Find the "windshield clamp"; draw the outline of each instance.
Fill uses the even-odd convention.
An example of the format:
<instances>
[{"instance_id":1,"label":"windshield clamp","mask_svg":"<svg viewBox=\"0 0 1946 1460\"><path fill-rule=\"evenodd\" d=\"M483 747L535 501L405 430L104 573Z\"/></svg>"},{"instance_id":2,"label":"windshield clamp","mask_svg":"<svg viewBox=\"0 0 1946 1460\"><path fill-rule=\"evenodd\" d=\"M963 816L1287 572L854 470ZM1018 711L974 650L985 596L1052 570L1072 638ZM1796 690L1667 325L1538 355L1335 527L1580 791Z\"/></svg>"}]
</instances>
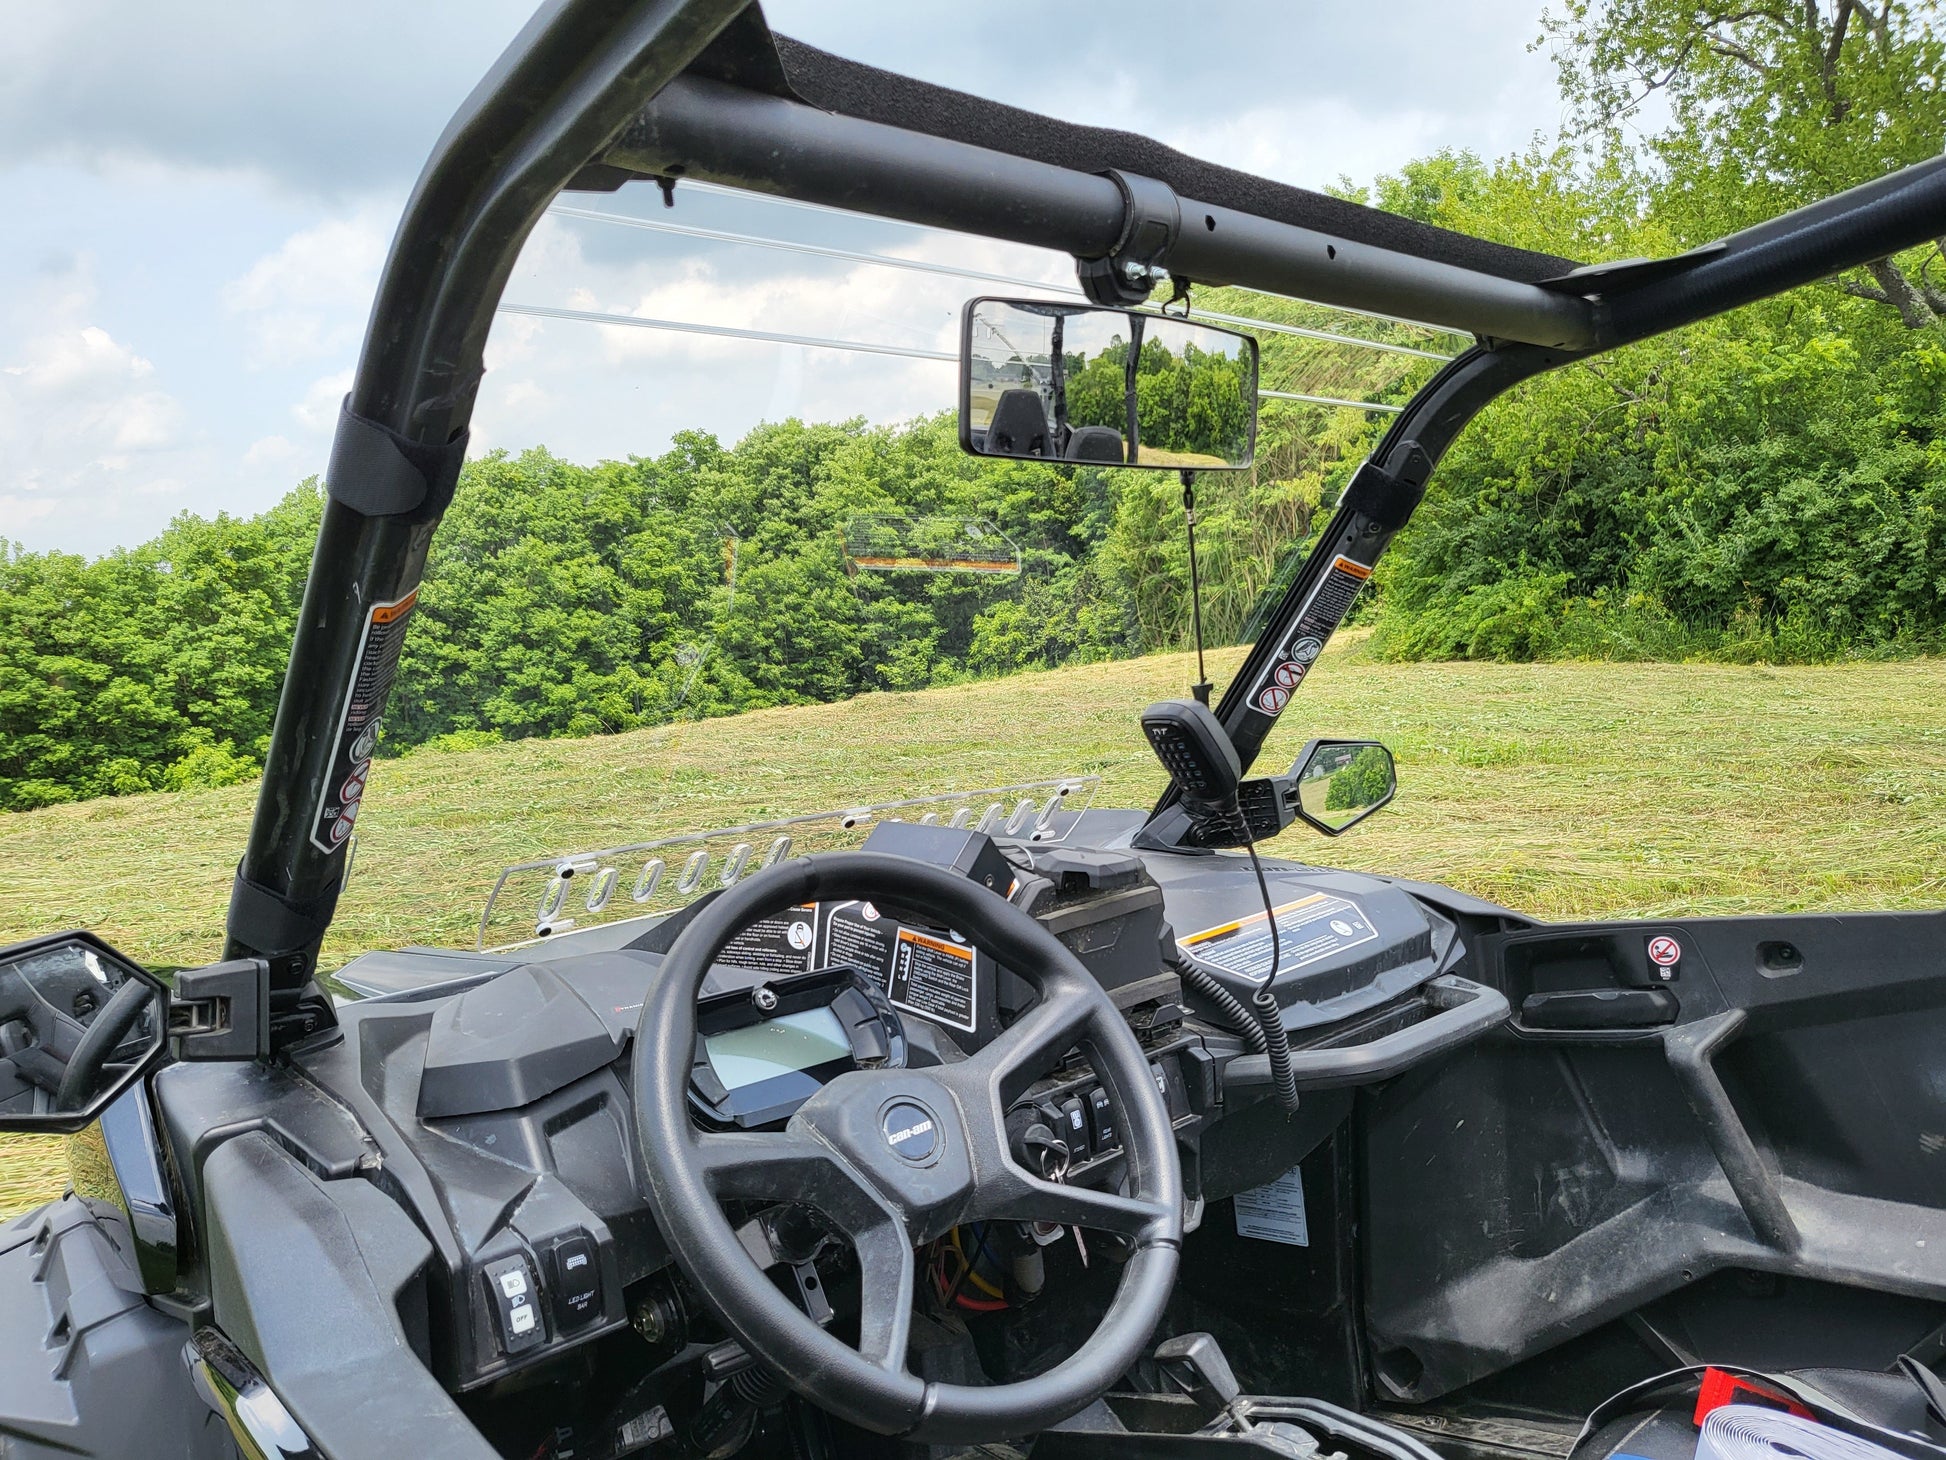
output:
<instances>
[{"instance_id":1,"label":"windshield clamp","mask_svg":"<svg viewBox=\"0 0 1946 1460\"><path fill-rule=\"evenodd\" d=\"M177 1060L247 1060L267 1057L270 1052L270 1020L269 965L262 959L244 957L178 973L171 995L168 1014L168 1031Z\"/></svg>"},{"instance_id":2,"label":"windshield clamp","mask_svg":"<svg viewBox=\"0 0 1946 1460\"><path fill-rule=\"evenodd\" d=\"M1157 180L1110 169L1106 174L1122 192L1125 207L1124 222L1120 237L1105 258L1076 260L1082 292L1097 306L1127 308L1145 303L1155 285L1170 280L1165 261L1180 232L1181 211L1178 197L1168 185Z\"/></svg>"}]
</instances>

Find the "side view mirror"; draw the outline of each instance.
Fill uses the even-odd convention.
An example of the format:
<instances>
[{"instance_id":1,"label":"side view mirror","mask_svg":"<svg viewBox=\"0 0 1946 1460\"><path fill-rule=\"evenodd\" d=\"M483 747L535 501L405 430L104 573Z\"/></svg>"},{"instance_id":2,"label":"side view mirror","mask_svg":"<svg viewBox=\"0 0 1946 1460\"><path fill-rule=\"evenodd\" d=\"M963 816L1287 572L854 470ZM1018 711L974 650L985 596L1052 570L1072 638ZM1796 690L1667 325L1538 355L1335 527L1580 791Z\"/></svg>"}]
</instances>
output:
<instances>
[{"instance_id":1,"label":"side view mirror","mask_svg":"<svg viewBox=\"0 0 1946 1460\"><path fill-rule=\"evenodd\" d=\"M1313 740L1294 764L1291 774L1296 784L1295 810L1301 819L1328 836L1336 836L1376 812L1393 799L1397 788L1395 763L1389 750L1377 741Z\"/></svg>"},{"instance_id":2,"label":"side view mirror","mask_svg":"<svg viewBox=\"0 0 1946 1460\"><path fill-rule=\"evenodd\" d=\"M1252 464L1257 419L1258 348L1250 336L1172 317L1054 302L982 298L965 305L961 347L960 436L963 449L975 455L1155 469L1236 470Z\"/></svg>"},{"instance_id":3,"label":"side view mirror","mask_svg":"<svg viewBox=\"0 0 1946 1460\"><path fill-rule=\"evenodd\" d=\"M89 932L76 931L33 940L0 949L0 1131L62 1134L81 1130L151 1067L165 1048L167 993L161 981Z\"/></svg>"}]
</instances>

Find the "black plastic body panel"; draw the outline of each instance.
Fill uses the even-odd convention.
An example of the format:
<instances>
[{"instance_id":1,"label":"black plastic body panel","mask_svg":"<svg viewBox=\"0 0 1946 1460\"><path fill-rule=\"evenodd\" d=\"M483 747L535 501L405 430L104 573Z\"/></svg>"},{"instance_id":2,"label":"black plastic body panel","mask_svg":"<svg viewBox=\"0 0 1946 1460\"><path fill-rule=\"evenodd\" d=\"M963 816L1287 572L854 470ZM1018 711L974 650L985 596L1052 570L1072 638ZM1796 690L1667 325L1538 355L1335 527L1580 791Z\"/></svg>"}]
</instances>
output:
<instances>
[{"instance_id":1,"label":"black plastic body panel","mask_svg":"<svg viewBox=\"0 0 1946 1460\"><path fill-rule=\"evenodd\" d=\"M194 1392L181 1357L190 1329L145 1304L142 1279L130 1259L130 1237L117 1216L71 1195L0 1226L0 1427L0 1453L12 1460L71 1460L78 1455L120 1460L133 1456L168 1456L172 1460L231 1460L237 1455L225 1426Z\"/></svg>"},{"instance_id":2,"label":"black plastic body panel","mask_svg":"<svg viewBox=\"0 0 1946 1460\"><path fill-rule=\"evenodd\" d=\"M1680 999L1678 1023L1648 1028L1505 1028L1433 1072L1412 1072L1374 1095L1363 1129L1366 1309L1380 1394L1420 1403L1630 1316L1725 1271L1768 1275L1781 1292L1821 1283L1897 1328L1911 1302L1946 1323L1946 1138L1942 1138L1941 1053L1946 1040L1946 914L1865 913L1584 925L1517 933L1504 942L1523 947L1555 936L1563 955L1505 960L1488 938L1475 976L1511 980L1510 997L1529 999L1539 969L1545 993L1624 988L1654 975L1594 945L1631 951L1665 935L1681 946L1680 979L1648 991ZM1766 1324L1762 1359L1780 1368L1832 1361L1822 1324Z\"/></svg>"},{"instance_id":3,"label":"black plastic body panel","mask_svg":"<svg viewBox=\"0 0 1946 1460\"><path fill-rule=\"evenodd\" d=\"M408 1454L434 1460L500 1460L425 1366L425 1281L432 1247L411 1220L379 1190L363 1181L323 1182L260 1132L231 1140L211 1156L204 1169L211 1295L216 1324L272 1383L285 1408L324 1453L335 1456Z\"/></svg>"}]
</instances>

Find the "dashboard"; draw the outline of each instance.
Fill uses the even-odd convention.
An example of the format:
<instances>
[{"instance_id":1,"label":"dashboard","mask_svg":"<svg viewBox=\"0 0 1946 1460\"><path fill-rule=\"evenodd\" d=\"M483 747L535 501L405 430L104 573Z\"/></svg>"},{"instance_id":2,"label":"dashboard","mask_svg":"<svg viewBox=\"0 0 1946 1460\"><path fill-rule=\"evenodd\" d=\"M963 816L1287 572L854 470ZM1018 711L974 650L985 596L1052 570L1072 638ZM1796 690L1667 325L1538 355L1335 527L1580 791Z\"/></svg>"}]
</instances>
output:
<instances>
[{"instance_id":1,"label":"dashboard","mask_svg":"<svg viewBox=\"0 0 1946 1460\"><path fill-rule=\"evenodd\" d=\"M344 1160L373 1162L430 1238L433 1254L423 1278L432 1314L421 1357L450 1392L498 1392L511 1377L628 1333L663 1347L709 1339L709 1325L679 1279L644 1203L626 1081L631 1040L645 994L686 919L679 913L657 924L596 927L507 959L413 949L357 960L337 975L342 988L368 995L341 1008L342 1039L301 1057L306 1076L345 1111ZM1300 1121L1276 1138L1222 1136L1273 1094L1249 1045L1184 984L1186 963L1247 999L1269 930L1249 864L1237 856L1138 853L1127 846L1140 814L1088 811L1063 844L1037 846L974 834L962 871L1003 891L1076 953L1138 1036L1183 1151L1190 1227L1209 1200L1276 1178L1321 1137ZM747 930L727 949L704 986L688 1092L694 1122L727 1131L774 1129L836 1075L852 1069L950 1064L974 1054L1032 1005L1029 985L953 934L893 909L857 902L800 908ZM1334 1084L1350 1052L1398 1043L1408 1061L1432 1046L1420 1034L1446 1017L1429 990L1458 979L1465 955L1454 916L1379 878L1266 862L1283 955L1276 991L1293 1046ZM1051 1179L1112 1190L1123 1179L1122 1140L1115 1103L1075 1051L1008 1109L1015 1159ZM844 1277L814 1240L810 1270L781 1257L822 1291L843 1291ZM783 1243L776 1220L750 1212L750 1240Z\"/></svg>"}]
</instances>

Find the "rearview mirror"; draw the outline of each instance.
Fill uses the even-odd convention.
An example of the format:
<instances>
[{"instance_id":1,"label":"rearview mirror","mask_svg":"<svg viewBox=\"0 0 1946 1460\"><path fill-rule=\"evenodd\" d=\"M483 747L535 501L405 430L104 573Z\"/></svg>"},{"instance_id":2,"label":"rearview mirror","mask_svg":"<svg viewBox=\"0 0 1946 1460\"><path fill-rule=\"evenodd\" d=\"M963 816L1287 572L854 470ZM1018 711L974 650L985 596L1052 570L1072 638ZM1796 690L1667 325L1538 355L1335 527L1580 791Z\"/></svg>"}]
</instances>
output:
<instances>
[{"instance_id":1,"label":"rearview mirror","mask_svg":"<svg viewBox=\"0 0 1946 1460\"><path fill-rule=\"evenodd\" d=\"M1158 469L1234 470L1252 462L1257 415L1257 343L1247 335L1160 315L1040 301L975 298L964 308L961 353L960 438L966 452L985 456Z\"/></svg>"},{"instance_id":2,"label":"rearview mirror","mask_svg":"<svg viewBox=\"0 0 1946 1460\"><path fill-rule=\"evenodd\" d=\"M161 982L91 934L77 931L0 948L0 1131L70 1134L83 1128L147 1070L164 1047L167 996Z\"/></svg>"},{"instance_id":3,"label":"rearview mirror","mask_svg":"<svg viewBox=\"0 0 1946 1460\"><path fill-rule=\"evenodd\" d=\"M1391 753L1384 745L1372 741L1320 740L1311 742L1292 768L1297 787L1296 810L1301 819L1327 835L1336 836L1388 804L1396 792L1396 769Z\"/></svg>"}]
</instances>

